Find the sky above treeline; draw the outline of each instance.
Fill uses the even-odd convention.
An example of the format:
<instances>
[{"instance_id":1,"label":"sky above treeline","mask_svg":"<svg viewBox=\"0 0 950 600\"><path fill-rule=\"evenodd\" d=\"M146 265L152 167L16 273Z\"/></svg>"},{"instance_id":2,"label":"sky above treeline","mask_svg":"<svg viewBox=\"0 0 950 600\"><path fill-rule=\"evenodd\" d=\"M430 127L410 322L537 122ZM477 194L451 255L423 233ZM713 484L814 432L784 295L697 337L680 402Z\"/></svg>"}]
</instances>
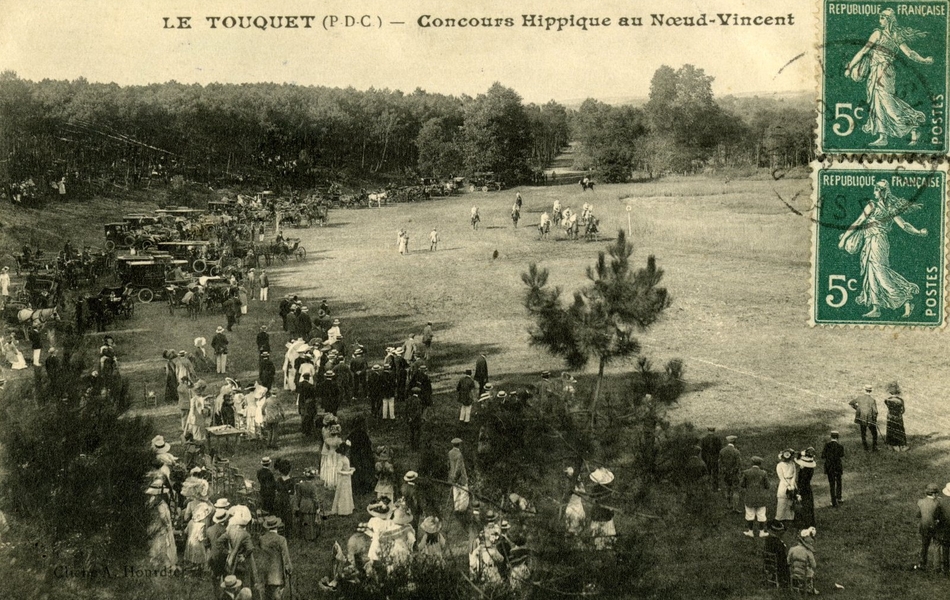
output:
<instances>
[{"instance_id":1,"label":"sky above treeline","mask_svg":"<svg viewBox=\"0 0 950 600\"><path fill-rule=\"evenodd\" d=\"M247 1L117 0L0 0L0 70L13 70L23 79L75 79L131 85L176 81L184 83L244 83L269 82L337 87L380 88L477 95L497 81L518 91L527 102L571 102L590 97L607 100L648 96L651 74L661 65L695 64L714 77L715 95L801 92L815 89L815 0L597 0L422 1L260 0ZM784 25L735 25L736 17L769 18ZM685 26L687 16L700 23L704 14L706 25ZM180 17L188 17L189 28L178 28ZM655 25L653 15L663 15L664 25ZM457 19L455 28L444 25L447 19Z\"/></svg>"}]
</instances>

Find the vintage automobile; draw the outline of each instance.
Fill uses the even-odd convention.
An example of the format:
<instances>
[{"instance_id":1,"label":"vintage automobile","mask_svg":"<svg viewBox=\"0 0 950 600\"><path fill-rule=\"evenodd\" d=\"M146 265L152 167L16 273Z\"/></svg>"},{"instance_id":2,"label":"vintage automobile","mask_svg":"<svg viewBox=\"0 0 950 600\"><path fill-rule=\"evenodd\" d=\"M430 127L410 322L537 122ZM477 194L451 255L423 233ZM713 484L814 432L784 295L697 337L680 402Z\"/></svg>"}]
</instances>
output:
<instances>
[{"instance_id":1,"label":"vintage automobile","mask_svg":"<svg viewBox=\"0 0 950 600\"><path fill-rule=\"evenodd\" d=\"M174 259L170 260L155 260L150 257L139 257L138 261L129 261L124 267L124 274L120 279L124 286L131 287L132 291L141 302L146 303L150 302L156 298L164 296L166 292L167 280L166 273L173 270L177 267L187 267L187 261Z\"/></svg>"},{"instance_id":2,"label":"vintage automobile","mask_svg":"<svg viewBox=\"0 0 950 600\"><path fill-rule=\"evenodd\" d=\"M167 253L176 259L188 261L193 271L197 273L204 273L217 266L217 260L211 260L214 255L211 242L200 240L186 240L184 241L172 241L158 242L157 247L158 251Z\"/></svg>"}]
</instances>

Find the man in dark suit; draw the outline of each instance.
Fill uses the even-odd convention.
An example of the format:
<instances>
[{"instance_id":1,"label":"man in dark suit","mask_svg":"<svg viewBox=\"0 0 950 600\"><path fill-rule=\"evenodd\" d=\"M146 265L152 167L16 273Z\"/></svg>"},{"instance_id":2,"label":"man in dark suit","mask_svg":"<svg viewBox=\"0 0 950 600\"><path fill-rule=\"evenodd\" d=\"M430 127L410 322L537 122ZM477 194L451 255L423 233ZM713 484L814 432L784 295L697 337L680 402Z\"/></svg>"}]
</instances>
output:
<instances>
[{"instance_id":1,"label":"man in dark suit","mask_svg":"<svg viewBox=\"0 0 950 600\"><path fill-rule=\"evenodd\" d=\"M256 337L256 342L258 349L259 353L271 351L270 344L270 340L269 335L267 331L267 325L261 325L260 330Z\"/></svg>"},{"instance_id":2,"label":"man in dark suit","mask_svg":"<svg viewBox=\"0 0 950 600\"><path fill-rule=\"evenodd\" d=\"M725 496L728 509L736 512L740 512L736 499L740 475L741 454L735 446L737 440L737 436L731 435L726 437L727 444L722 449L719 454L719 467L725 492Z\"/></svg>"},{"instance_id":3,"label":"man in dark suit","mask_svg":"<svg viewBox=\"0 0 950 600\"><path fill-rule=\"evenodd\" d=\"M261 467L257 473L257 477L260 487L261 508L268 513L273 513L276 509L276 478L272 469L272 461L268 456L261 459Z\"/></svg>"},{"instance_id":4,"label":"man in dark suit","mask_svg":"<svg viewBox=\"0 0 950 600\"><path fill-rule=\"evenodd\" d=\"M821 457L824 464L824 469L828 479L832 504L833 507L837 507L842 501L842 489L843 459L845 455L845 450L838 440L839 436L839 431L830 431L830 439L824 446Z\"/></svg>"},{"instance_id":5,"label":"man in dark suit","mask_svg":"<svg viewBox=\"0 0 950 600\"><path fill-rule=\"evenodd\" d=\"M707 433L701 438L699 443L701 450L700 457L705 464L712 488L717 492L719 488L719 455L724 445L722 437L716 433L716 427L709 427Z\"/></svg>"},{"instance_id":6,"label":"man in dark suit","mask_svg":"<svg viewBox=\"0 0 950 600\"><path fill-rule=\"evenodd\" d=\"M265 351L261 353L260 357L258 383L263 387L269 390L273 387L276 377L276 369L270 358L270 353Z\"/></svg>"},{"instance_id":7,"label":"man in dark suit","mask_svg":"<svg viewBox=\"0 0 950 600\"><path fill-rule=\"evenodd\" d=\"M489 379L487 361L485 354L480 354L476 361L473 379L478 383L478 395L480 396L484 391L484 387Z\"/></svg>"},{"instance_id":8,"label":"man in dark suit","mask_svg":"<svg viewBox=\"0 0 950 600\"><path fill-rule=\"evenodd\" d=\"M872 447L873 451L877 451L877 447L878 431L877 426L878 410L875 398L871 395L872 391L872 386L866 386L864 395L856 398L848 403L855 411L854 422L859 425L863 447L867 451L869 450L866 435L869 429L872 437Z\"/></svg>"},{"instance_id":9,"label":"man in dark suit","mask_svg":"<svg viewBox=\"0 0 950 600\"><path fill-rule=\"evenodd\" d=\"M937 504L937 508L935 512L936 521L935 536L941 547L940 570L944 575L950 576L950 483L947 483L940 494L936 498Z\"/></svg>"},{"instance_id":10,"label":"man in dark suit","mask_svg":"<svg viewBox=\"0 0 950 600\"><path fill-rule=\"evenodd\" d=\"M283 525L282 520L276 516L271 515L264 518L264 525L266 532L260 537L261 573L265 590L264 599L281 599L288 584L292 573L291 559L286 538L278 533L278 529Z\"/></svg>"}]
</instances>

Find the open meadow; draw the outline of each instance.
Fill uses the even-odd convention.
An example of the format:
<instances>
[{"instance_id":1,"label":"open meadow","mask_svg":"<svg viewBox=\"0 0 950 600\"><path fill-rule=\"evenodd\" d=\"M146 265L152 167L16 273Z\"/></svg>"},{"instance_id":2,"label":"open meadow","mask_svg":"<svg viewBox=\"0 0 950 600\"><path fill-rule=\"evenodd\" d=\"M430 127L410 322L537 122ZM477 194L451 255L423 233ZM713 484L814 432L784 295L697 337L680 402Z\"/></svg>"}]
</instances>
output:
<instances>
[{"instance_id":1,"label":"open meadow","mask_svg":"<svg viewBox=\"0 0 950 600\"><path fill-rule=\"evenodd\" d=\"M271 301L250 301L249 311L231 335L229 370L242 383L251 383L258 373L254 340L260 324L269 324L276 362L283 341L276 301L285 294L296 293L314 308L324 298L340 320L345 342L365 344L370 363L381 362L386 350L432 321L435 333L431 366L437 401L425 433L442 456L456 434L474 443L476 433L456 426L455 381L484 352L495 388L535 383L541 370L562 371L560 361L529 345L521 275L532 261L551 271L551 281L569 293L585 284L584 270L621 228L631 227L635 267L655 254L673 301L661 322L641 337L644 353L657 365L676 357L685 361L687 388L670 419L737 435L744 458L760 454L773 481L776 454L785 447L822 447L829 429L841 429L846 451L843 508L831 510L821 469L815 476L819 566L816 585L823 593L842 598L932 597L946 591L947 582L910 571L917 547L913 505L927 483L949 482L946 399L940 375L948 366L943 333L907 330L809 327L811 207L809 179L733 179L690 177L647 183L604 185L583 193L579 186L528 187L371 209L331 211L329 226L285 231L307 249L307 259L272 266ZM657 579L667 598L778 598L784 594L761 587L760 561L741 531L741 516L724 512L721 499L709 496L707 513L689 515L673 490L659 490L639 516L618 516L618 529L638 518L656 540ZM178 410L173 406L145 407L143 390L163 391L162 349L190 349L195 336L211 338L224 316L205 312L192 322L182 310L170 315L166 304L137 305L135 316L115 329L121 372L131 378L135 413L153 417L158 431L178 441ZM883 412L883 386L896 379L904 389L910 453L863 453L847 402L872 384ZM328 556L333 539L343 541L362 517L367 498L359 498L353 517L332 517L316 546L292 542L291 551L298 569L297 597L324 596L315 583L329 572ZM551 240L539 240L536 223L555 201L576 210L589 201L600 221L601 241L566 241L563 231L552 227ZM296 475L315 462L318 449L304 442L294 421L286 426L279 451L269 452L246 441L232 461L250 479L262 455L290 458ZM130 209L99 201L83 213L77 203L49 210L73 215L72 239L101 245L101 223ZM393 425L370 424L372 442L395 445L397 473L418 467L418 457L407 450L403 421ZM168 580L134 588L136 598L205 598L207 589ZM4 219L3 240L11 247L30 227ZM611 393L622 394L624 373L632 366L619 364L609 369ZM517 190L524 198L521 223L515 229L508 215ZM56 244L56 226L37 224L34 236ZM397 230L410 232L409 255L397 253ZM478 205L482 220L477 232L469 224L470 207ZM437 251L429 251L428 233L435 227L442 238ZM116 597L133 597L128 582L114 582ZM593 376L581 376L578 396L593 390ZM555 495L550 490L527 490L525 497ZM283 393L288 414L297 417L288 393ZM363 409L344 404L344 418ZM214 391L222 380L205 373Z\"/></svg>"}]
</instances>

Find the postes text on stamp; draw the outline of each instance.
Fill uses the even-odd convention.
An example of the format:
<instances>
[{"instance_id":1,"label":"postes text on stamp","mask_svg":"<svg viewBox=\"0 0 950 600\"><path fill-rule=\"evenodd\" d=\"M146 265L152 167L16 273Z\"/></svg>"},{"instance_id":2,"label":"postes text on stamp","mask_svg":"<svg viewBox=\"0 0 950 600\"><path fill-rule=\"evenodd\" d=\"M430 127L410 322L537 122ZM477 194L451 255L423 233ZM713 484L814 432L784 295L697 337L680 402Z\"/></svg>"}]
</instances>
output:
<instances>
[{"instance_id":1,"label":"postes text on stamp","mask_svg":"<svg viewBox=\"0 0 950 600\"><path fill-rule=\"evenodd\" d=\"M887 325L939 327L944 324L945 312L947 168L914 164L860 163L847 161L814 169L814 240L812 274L812 323L817 324L852 325Z\"/></svg>"},{"instance_id":2,"label":"postes text on stamp","mask_svg":"<svg viewBox=\"0 0 950 600\"><path fill-rule=\"evenodd\" d=\"M942 155L948 152L946 114L948 70L947 60L948 0L893 2L871 2L856 0L823 0L821 23L820 59L821 99L819 110L818 150L820 154L905 154Z\"/></svg>"}]
</instances>

